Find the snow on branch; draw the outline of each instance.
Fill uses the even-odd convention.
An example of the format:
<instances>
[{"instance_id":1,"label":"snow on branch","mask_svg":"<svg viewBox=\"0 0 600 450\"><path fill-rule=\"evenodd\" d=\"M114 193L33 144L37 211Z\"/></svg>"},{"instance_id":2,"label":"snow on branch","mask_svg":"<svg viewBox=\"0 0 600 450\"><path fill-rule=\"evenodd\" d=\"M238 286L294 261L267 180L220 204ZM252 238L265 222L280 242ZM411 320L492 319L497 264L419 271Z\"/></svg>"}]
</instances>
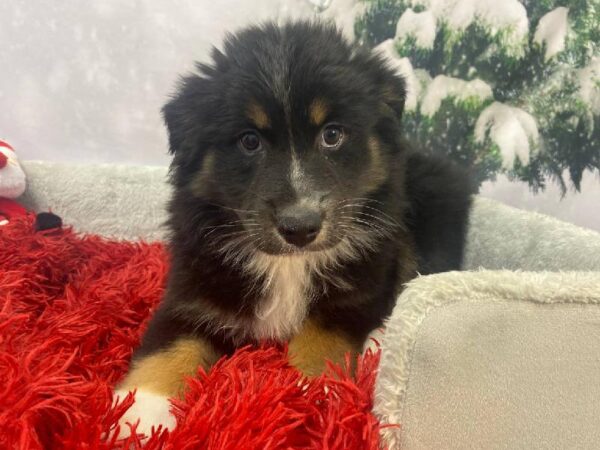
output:
<instances>
[{"instance_id":1,"label":"snow on branch","mask_svg":"<svg viewBox=\"0 0 600 450\"><path fill-rule=\"evenodd\" d=\"M411 36L415 38L416 47L429 50L433 49L436 33L436 19L431 11L425 11L418 13L409 8L402 15L397 23L396 32L396 38L401 41Z\"/></svg>"},{"instance_id":2,"label":"snow on branch","mask_svg":"<svg viewBox=\"0 0 600 450\"><path fill-rule=\"evenodd\" d=\"M534 42L540 45L545 45L545 60L547 61L560 52L564 50L565 46L565 42L568 30L568 15L569 9L565 7L559 7L544 15L539 22L534 35Z\"/></svg>"},{"instance_id":3,"label":"snow on branch","mask_svg":"<svg viewBox=\"0 0 600 450\"><path fill-rule=\"evenodd\" d=\"M421 105L421 113L427 116L433 116L438 110L443 100L450 97L460 101L465 101L471 99L485 100L493 96L491 87L486 83L479 79L468 81L443 75L439 75L429 84L424 94Z\"/></svg>"},{"instance_id":4,"label":"snow on branch","mask_svg":"<svg viewBox=\"0 0 600 450\"><path fill-rule=\"evenodd\" d=\"M536 151L539 143L539 133L536 121L534 117L522 109L497 102L496 101L482 111L476 123L474 132L476 142L481 144L485 143L487 137L499 147L502 157L502 167L511 170L517 157L523 165L529 164L530 154Z\"/></svg>"},{"instance_id":5,"label":"snow on branch","mask_svg":"<svg viewBox=\"0 0 600 450\"><path fill-rule=\"evenodd\" d=\"M581 100L589 106L594 115L600 115L600 55L592 58L588 65L578 71L579 93Z\"/></svg>"},{"instance_id":6,"label":"snow on branch","mask_svg":"<svg viewBox=\"0 0 600 450\"><path fill-rule=\"evenodd\" d=\"M515 54L522 54L527 41L529 30L529 23L525 7L517 0L413 0L409 3L414 7L420 6L426 9L420 13L414 13L411 8L403 14L398 23L396 35L412 34L420 37L423 43L434 42L430 36L432 31L430 15L435 19L434 25L444 22L452 30L460 33L476 21L487 29L493 37L501 34L503 43L507 47L513 49ZM416 31L415 27L421 27L423 31ZM405 26L406 32L400 29Z\"/></svg>"}]
</instances>

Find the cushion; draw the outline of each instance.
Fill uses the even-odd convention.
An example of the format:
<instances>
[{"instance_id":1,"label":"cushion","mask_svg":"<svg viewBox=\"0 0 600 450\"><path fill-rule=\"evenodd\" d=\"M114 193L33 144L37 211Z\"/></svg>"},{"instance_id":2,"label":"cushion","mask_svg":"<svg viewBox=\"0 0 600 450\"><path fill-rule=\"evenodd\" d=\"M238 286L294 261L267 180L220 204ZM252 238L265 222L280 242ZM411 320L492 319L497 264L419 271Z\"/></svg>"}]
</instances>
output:
<instances>
[{"instance_id":1,"label":"cushion","mask_svg":"<svg viewBox=\"0 0 600 450\"><path fill-rule=\"evenodd\" d=\"M163 239L166 234L166 229L163 225L166 219L166 206L170 193L170 189L167 183L167 167L159 166L134 166L110 164L82 165L67 163L57 163L34 161L25 161L22 165L27 175L27 189L20 201L26 206L35 211L44 211L51 210L62 218L64 223L71 225L79 232L99 234L105 237L132 240L142 239L150 241Z\"/></svg>"},{"instance_id":2,"label":"cushion","mask_svg":"<svg viewBox=\"0 0 600 450\"><path fill-rule=\"evenodd\" d=\"M579 227L539 213L521 210L507 206L498 202L478 196L474 200L473 208L471 214L463 267L468 270L483 268L490 269L503 269L537 271L554 271L561 270L584 271L591 270L600 271L600 233Z\"/></svg>"},{"instance_id":3,"label":"cushion","mask_svg":"<svg viewBox=\"0 0 600 450\"><path fill-rule=\"evenodd\" d=\"M597 448L600 441L600 383L600 273L590 272L551 273L543 272L478 271L427 276L412 281L402 295L387 325L375 395L375 411L384 424L402 424L382 431L391 449L516 449Z\"/></svg>"}]
</instances>

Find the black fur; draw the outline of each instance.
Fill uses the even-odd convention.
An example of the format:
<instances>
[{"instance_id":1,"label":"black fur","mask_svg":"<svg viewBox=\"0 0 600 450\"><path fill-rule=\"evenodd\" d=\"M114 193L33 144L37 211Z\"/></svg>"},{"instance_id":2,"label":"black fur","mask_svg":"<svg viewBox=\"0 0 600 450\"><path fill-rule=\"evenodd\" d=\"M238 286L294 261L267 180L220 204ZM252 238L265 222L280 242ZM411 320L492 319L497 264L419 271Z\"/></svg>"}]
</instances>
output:
<instances>
[{"instance_id":1,"label":"black fur","mask_svg":"<svg viewBox=\"0 0 600 450\"><path fill-rule=\"evenodd\" d=\"M271 24L250 28L227 38L222 51L213 50L211 65L197 64L198 72L182 79L174 97L163 109L169 133L170 150L174 155L171 180L175 190L169 208L170 216L172 263L166 297L149 328L137 356L153 352L183 334L201 334L225 352L250 339L201 322L207 307L240 317L251 317L261 297L256 285L263 282L243 269L244 259L251 258L253 251L293 258L296 251L319 252L336 247L353 229L376 234L375 244L359 249L360 256L327 268L326 278L313 277L315 287L309 315L326 327L335 328L362 340L390 313L401 284L416 274L460 269L472 189L466 174L446 161L411 151L401 138L400 125L405 95L403 82L378 55L346 43L334 26L302 22L278 26ZM304 195L318 198L323 221L331 226L322 240L299 250L282 242L276 231L277 215ZM325 150L319 140L322 127L310 123L310 105L315 98L325 99L329 121L342 126L345 141L335 151ZM240 147L239 136L254 127L245 113L252 101L264 108L270 127L258 131L263 147L259 154L249 154ZM237 259L230 261L219 249L232 240L225 235L232 232L249 232L238 220L256 220L260 242L256 241ZM307 172L309 193L291 187L289 178L292 150ZM368 148L374 140L384 173L376 173ZM188 313L182 315L180 305L186 304ZM345 288L335 281L343 280Z\"/></svg>"},{"instance_id":2,"label":"black fur","mask_svg":"<svg viewBox=\"0 0 600 450\"><path fill-rule=\"evenodd\" d=\"M421 152L413 151L410 155L407 164L406 192L410 204L405 219L415 241L418 259L419 273L424 275L455 270L461 268L467 224L466 219L471 203L471 195L476 189L466 171L442 157Z\"/></svg>"}]
</instances>

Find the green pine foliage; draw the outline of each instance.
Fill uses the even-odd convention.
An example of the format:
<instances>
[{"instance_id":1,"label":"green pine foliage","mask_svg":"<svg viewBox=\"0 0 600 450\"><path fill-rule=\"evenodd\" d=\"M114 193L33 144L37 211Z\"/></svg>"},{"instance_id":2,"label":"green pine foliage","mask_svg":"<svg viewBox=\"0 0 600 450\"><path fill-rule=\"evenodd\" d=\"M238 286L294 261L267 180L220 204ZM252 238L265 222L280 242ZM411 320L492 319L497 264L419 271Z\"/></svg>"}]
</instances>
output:
<instances>
[{"instance_id":1,"label":"green pine foliage","mask_svg":"<svg viewBox=\"0 0 600 450\"><path fill-rule=\"evenodd\" d=\"M493 98L476 99L447 96L433 115L427 115L421 110L422 92L415 108L406 111L404 127L406 135L422 146L448 155L471 169L479 183L491 179L501 171L516 179L527 181L534 190L543 189L549 181L559 183L564 193L571 186L579 189L583 171L600 171L600 110L581 94L581 70L595 63L600 68L600 0L521 0L527 14L528 32L522 36L514 33L514 28L491 27L489 17L485 20L474 19L462 30L452 29L443 17L437 17L434 43L431 48L421 48L415 36L396 37L396 26L400 18L409 8L416 13L427 11L427 0L363 0L368 4L364 14L357 18L355 25L356 36L362 43L374 47L388 39L393 39L398 58L407 57L414 68L426 71L433 78L443 75L468 81L480 78L491 87ZM483 139L477 137L474 130L482 112L495 102L520 109L535 119L540 138L528 135L529 154L527 158L516 157L513 164L507 165L507 158L488 128ZM536 43L534 37L540 19L559 6L568 8L568 30L564 43L564 50L546 58L546 46ZM600 95L600 72L595 82L596 95Z\"/></svg>"}]
</instances>

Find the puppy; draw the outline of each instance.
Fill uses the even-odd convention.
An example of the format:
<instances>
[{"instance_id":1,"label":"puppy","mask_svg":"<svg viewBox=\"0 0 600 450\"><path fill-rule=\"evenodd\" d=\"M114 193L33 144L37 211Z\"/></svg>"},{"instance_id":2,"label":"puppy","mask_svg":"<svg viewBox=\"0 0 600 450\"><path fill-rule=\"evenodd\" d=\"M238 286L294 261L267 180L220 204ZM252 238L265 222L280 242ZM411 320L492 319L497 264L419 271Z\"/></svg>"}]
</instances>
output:
<instances>
[{"instance_id":1,"label":"puppy","mask_svg":"<svg viewBox=\"0 0 600 450\"><path fill-rule=\"evenodd\" d=\"M289 342L290 362L308 376L320 374L327 360L341 363L346 353L359 354L367 337L390 314L402 285L418 274L460 269L471 190L467 175L445 161L412 150L403 142L400 123L405 99L405 82L377 55L346 42L333 26L302 22L279 26L272 24L249 28L226 38L222 51L213 49L211 65L197 64L197 72L182 79L172 100L163 109L172 154L171 181L175 191L169 206L172 262L166 293L148 328L118 392L137 390L136 402L122 422L141 420L140 431L148 433L152 425L174 426L167 398L180 394L187 375L193 375L199 366L206 368L241 345L262 341Z\"/></svg>"}]
</instances>

